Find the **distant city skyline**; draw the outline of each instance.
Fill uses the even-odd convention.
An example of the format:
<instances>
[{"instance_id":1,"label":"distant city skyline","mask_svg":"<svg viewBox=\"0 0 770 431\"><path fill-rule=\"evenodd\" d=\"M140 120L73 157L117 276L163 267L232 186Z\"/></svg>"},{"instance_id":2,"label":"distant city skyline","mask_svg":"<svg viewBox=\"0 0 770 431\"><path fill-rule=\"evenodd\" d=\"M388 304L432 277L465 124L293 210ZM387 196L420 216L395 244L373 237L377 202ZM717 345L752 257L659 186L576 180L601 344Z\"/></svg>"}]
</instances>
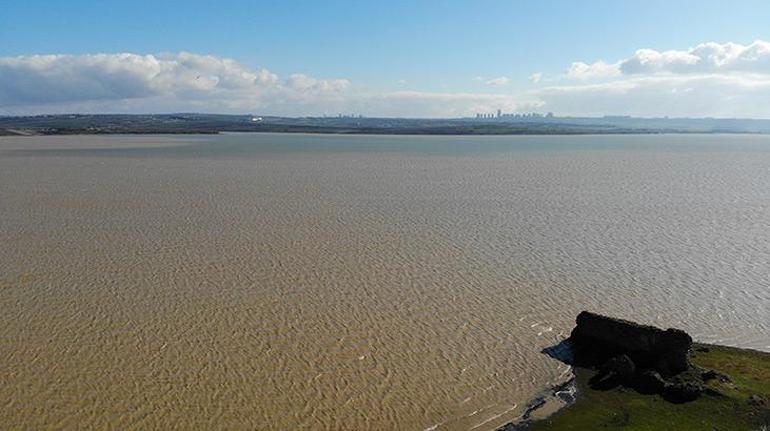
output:
<instances>
[{"instance_id":1,"label":"distant city skyline","mask_svg":"<svg viewBox=\"0 0 770 431\"><path fill-rule=\"evenodd\" d=\"M717 117L770 118L770 3L761 1L651 1L447 2L429 1L407 2L269 2L231 1L218 4L195 0L182 3L141 0L132 2L32 1L5 3L0 27L0 115L55 113L141 113L196 112L299 116L335 116L341 113L388 117L474 117L478 113L552 112L560 116L630 115L644 117Z\"/></svg>"}]
</instances>

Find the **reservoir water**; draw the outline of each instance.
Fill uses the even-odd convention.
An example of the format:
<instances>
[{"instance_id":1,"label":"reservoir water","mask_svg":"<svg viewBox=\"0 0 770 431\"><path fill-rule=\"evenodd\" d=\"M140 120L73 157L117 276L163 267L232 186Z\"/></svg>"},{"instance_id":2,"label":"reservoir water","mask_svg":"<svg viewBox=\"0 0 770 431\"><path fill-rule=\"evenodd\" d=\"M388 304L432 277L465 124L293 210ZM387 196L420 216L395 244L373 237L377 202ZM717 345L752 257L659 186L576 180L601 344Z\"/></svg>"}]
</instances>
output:
<instances>
[{"instance_id":1,"label":"reservoir water","mask_svg":"<svg viewBox=\"0 0 770 431\"><path fill-rule=\"evenodd\" d=\"M732 135L521 136L512 137L225 134L214 136L122 136L0 137L0 421L2 428L253 429L490 430L521 415L529 398L570 376L569 368L540 352L567 337L578 311L586 309L652 324L685 329L699 340L770 351L770 136Z\"/></svg>"}]
</instances>

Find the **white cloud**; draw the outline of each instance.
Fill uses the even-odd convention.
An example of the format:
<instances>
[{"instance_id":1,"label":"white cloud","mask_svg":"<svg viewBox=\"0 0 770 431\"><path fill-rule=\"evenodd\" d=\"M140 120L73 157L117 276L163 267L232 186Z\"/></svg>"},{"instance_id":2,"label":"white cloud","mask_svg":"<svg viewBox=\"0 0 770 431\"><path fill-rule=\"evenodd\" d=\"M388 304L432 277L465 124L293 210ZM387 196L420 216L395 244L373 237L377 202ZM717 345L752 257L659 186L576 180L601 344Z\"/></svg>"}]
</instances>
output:
<instances>
[{"instance_id":1,"label":"white cloud","mask_svg":"<svg viewBox=\"0 0 770 431\"><path fill-rule=\"evenodd\" d=\"M668 51L660 52L649 49L638 50L635 55L621 63L621 69L624 74L653 73L661 72L676 73L737 72L770 73L770 42L758 40L748 45L742 45L734 43L704 43L685 51Z\"/></svg>"},{"instance_id":2,"label":"white cloud","mask_svg":"<svg viewBox=\"0 0 770 431\"><path fill-rule=\"evenodd\" d=\"M729 42L720 44L712 42L700 44L687 50L675 50L659 51L652 49L638 49L633 56L613 63L607 63L601 60L593 63L577 62L573 63L567 72L567 77L580 79L626 75L668 73L672 74L695 73L715 73L738 72L770 73L770 42L758 40L748 45L743 45Z\"/></svg>"},{"instance_id":3,"label":"white cloud","mask_svg":"<svg viewBox=\"0 0 770 431\"><path fill-rule=\"evenodd\" d=\"M404 91L373 93L354 87L348 79L321 79L297 72L283 78L266 69L252 69L232 59L183 52L175 54L151 55L123 54L60 55L0 57L0 114L87 112L160 112L181 111L226 112L256 112L280 115L314 115L341 112L359 112L369 115L435 117L463 116L500 109L508 111L536 106L539 102L523 102L513 95L455 92L432 92ZM479 80L493 86L507 85L509 77Z\"/></svg>"},{"instance_id":4,"label":"white cloud","mask_svg":"<svg viewBox=\"0 0 770 431\"><path fill-rule=\"evenodd\" d=\"M594 63L590 64L582 62L573 62L567 72L567 77L581 80L597 78L604 78L617 76L621 74L619 67L619 63L609 64L603 61L598 61Z\"/></svg>"},{"instance_id":5,"label":"white cloud","mask_svg":"<svg viewBox=\"0 0 770 431\"><path fill-rule=\"evenodd\" d=\"M644 116L702 116L725 117L757 117L770 118L770 107L760 101L770 99L770 76L702 74L696 75L666 75L636 76L599 83L578 85L566 85L546 87L529 94L534 98L543 102L547 108L563 115L585 115L594 116L610 114Z\"/></svg>"},{"instance_id":6,"label":"white cloud","mask_svg":"<svg viewBox=\"0 0 770 431\"><path fill-rule=\"evenodd\" d=\"M688 49L663 51L640 49L617 61L575 62L560 77L533 73L529 81L541 84L524 93L503 92L501 87L512 82L508 77L489 78L477 77L473 81L498 88L479 93L407 91L376 92L343 78L323 79L299 73L281 77L266 69L248 67L232 59L189 53L150 55L129 54L41 55L0 58L0 114L88 112L209 112L260 113L282 115L311 115L347 112L386 116L443 117L472 115L477 112L550 110L559 115L589 115L622 114L652 116L770 117L770 42L758 40L747 45L732 43L704 43Z\"/></svg>"},{"instance_id":7,"label":"white cloud","mask_svg":"<svg viewBox=\"0 0 770 431\"><path fill-rule=\"evenodd\" d=\"M610 63L603 61L588 63L580 61L572 63L561 84L530 91L529 96L544 103L547 108L561 114L584 115L623 114L642 116L770 117L770 106L765 102L770 96L770 42L758 40L746 45L731 43L703 43L689 49L660 51L649 49L639 49L632 56Z\"/></svg>"},{"instance_id":8,"label":"white cloud","mask_svg":"<svg viewBox=\"0 0 770 431\"><path fill-rule=\"evenodd\" d=\"M473 78L473 81L481 83L490 86L494 87L498 87L507 86L510 82L510 78L503 76L498 77L494 78L486 78L482 76L477 76Z\"/></svg>"},{"instance_id":9,"label":"white cloud","mask_svg":"<svg viewBox=\"0 0 770 431\"><path fill-rule=\"evenodd\" d=\"M46 107L65 110L67 106L80 107L93 106L140 107L146 101L146 110L184 109L199 107L204 110L221 111L250 109L276 105L320 103L328 99L336 100L349 89L350 83L344 79L319 79L301 74L290 75L284 82L267 69L251 69L231 59L182 52L177 54L151 55L127 54L57 55L0 57L0 107L11 110L45 111Z\"/></svg>"},{"instance_id":10,"label":"white cloud","mask_svg":"<svg viewBox=\"0 0 770 431\"><path fill-rule=\"evenodd\" d=\"M508 85L510 83L510 79L508 77L502 76L500 77L490 79L485 82L487 85L499 87Z\"/></svg>"},{"instance_id":11,"label":"white cloud","mask_svg":"<svg viewBox=\"0 0 770 431\"><path fill-rule=\"evenodd\" d=\"M289 88L305 93L338 93L347 89L350 85L349 81L345 79L321 80L302 74L291 74L287 80L287 84Z\"/></svg>"},{"instance_id":12,"label":"white cloud","mask_svg":"<svg viewBox=\"0 0 770 431\"><path fill-rule=\"evenodd\" d=\"M635 56L617 63L619 72L626 74L668 72L682 72L697 65L701 60L699 57L688 52L678 51L670 51L660 52L650 49L641 49L636 51Z\"/></svg>"}]
</instances>

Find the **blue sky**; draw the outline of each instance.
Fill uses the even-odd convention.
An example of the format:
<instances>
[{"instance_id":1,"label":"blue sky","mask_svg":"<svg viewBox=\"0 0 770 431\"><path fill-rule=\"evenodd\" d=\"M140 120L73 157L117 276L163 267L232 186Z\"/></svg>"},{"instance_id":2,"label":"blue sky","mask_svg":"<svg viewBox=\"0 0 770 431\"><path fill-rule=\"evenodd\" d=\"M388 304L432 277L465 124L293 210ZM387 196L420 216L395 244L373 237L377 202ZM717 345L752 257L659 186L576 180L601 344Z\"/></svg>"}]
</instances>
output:
<instances>
[{"instance_id":1,"label":"blue sky","mask_svg":"<svg viewBox=\"0 0 770 431\"><path fill-rule=\"evenodd\" d=\"M494 109L496 103L506 110L547 109L579 115L579 102L549 104L538 92L553 86L588 85L584 78L575 83L564 78L573 63L593 64L600 59L610 64L633 57L639 49L687 51L707 42L748 46L755 41L770 41L770 1L393 1L389 2L343 1L143 1L120 2L75 0L65 1L3 0L0 5L0 59L37 55L64 54L76 57L97 54L173 55L182 52L235 60L243 70L266 70L276 76L275 86L287 87L289 77L298 73L325 89L324 80L334 80L346 95L341 98L305 97L276 90L269 95L281 104L266 103L266 98L227 105L218 100L207 106L204 98L196 97L190 110L232 111L273 109L288 115L320 114L325 108L386 115L397 114L399 108L380 101L399 93L464 94L467 102L473 95L496 95L505 99L469 102L467 108L456 107L446 112L427 106L428 101L413 102L403 110L412 115L436 116L459 114L475 109ZM0 113L76 109L109 109L110 98L100 93L98 105L93 100L57 99L54 104L23 94L8 80L29 74L30 68L0 71ZM672 115L726 115L767 116L770 112L739 109L698 111L694 101L690 109L674 104ZM123 98L118 91L113 108L117 111L143 109L136 94ZM174 100L149 105L167 109L183 109L187 99L174 92ZM649 109L656 104L648 101L627 113L639 115L666 114ZM715 73L698 71L701 81ZM605 76L602 84L624 78ZM681 91L699 92L686 84ZM586 110L585 115L611 113ZM157 85L148 93L158 96Z\"/></svg>"}]
</instances>

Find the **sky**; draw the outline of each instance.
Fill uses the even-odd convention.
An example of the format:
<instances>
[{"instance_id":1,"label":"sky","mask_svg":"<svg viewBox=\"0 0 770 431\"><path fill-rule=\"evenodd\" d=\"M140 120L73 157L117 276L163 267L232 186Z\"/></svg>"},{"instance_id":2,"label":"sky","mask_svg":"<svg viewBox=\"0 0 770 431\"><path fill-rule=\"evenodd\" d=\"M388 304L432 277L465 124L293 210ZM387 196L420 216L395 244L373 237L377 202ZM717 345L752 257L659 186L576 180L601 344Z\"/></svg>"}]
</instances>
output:
<instances>
[{"instance_id":1,"label":"sky","mask_svg":"<svg viewBox=\"0 0 770 431\"><path fill-rule=\"evenodd\" d=\"M0 0L0 115L89 112L142 113L177 112L244 113L291 116L353 114L372 116L442 117L471 116L478 112L550 112L563 116L596 116L607 115L770 118L770 1L634 1L486 1L339 1L176 1Z\"/></svg>"}]
</instances>

